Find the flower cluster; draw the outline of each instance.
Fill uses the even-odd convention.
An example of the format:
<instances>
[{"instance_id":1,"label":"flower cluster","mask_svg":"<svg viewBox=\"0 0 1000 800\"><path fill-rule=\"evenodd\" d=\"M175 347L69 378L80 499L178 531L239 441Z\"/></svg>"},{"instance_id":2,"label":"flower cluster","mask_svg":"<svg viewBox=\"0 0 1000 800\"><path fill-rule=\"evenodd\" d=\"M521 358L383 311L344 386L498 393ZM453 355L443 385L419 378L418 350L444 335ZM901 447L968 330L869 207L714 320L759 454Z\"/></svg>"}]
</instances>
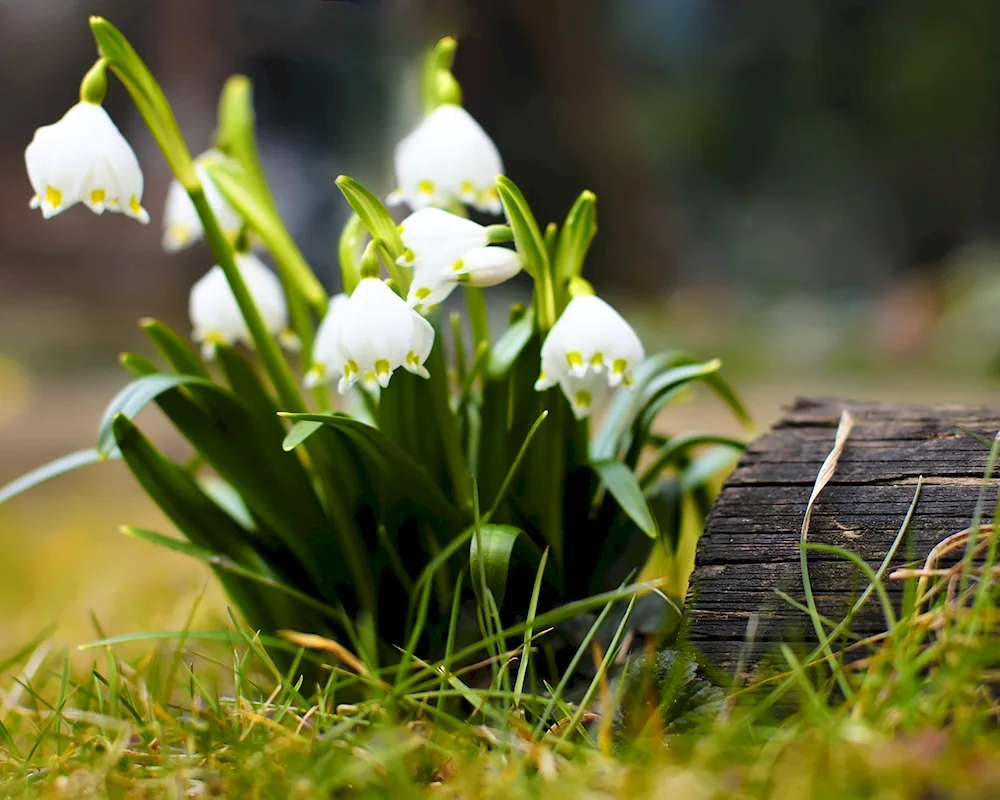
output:
<instances>
[{"instance_id":1,"label":"flower cluster","mask_svg":"<svg viewBox=\"0 0 1000 800\"><path fill-rule=\"evenodd\" d=\"M390 196L390 202L407 204L413 212L398 226L404 252L395 261L410 278L405 298L378 277L364 277L350 295L334 296L317 331L305 384L311 387L336 379L341 394L359 381L368 389L385 388L397 367L427 378L425 363L436 339L433 325L424 318L458 286L492 287L517 275L524 268L519 252L499 243L510 238L506 226L487 227L450 211L465 204L485 213L500 214L503 209L496 184L504 166L494 142L466 110L451 101L438 104L395 149L397 188ZM31 204L49 218L81 202L98 214L106 210L118 211L146 223L150 217L142 207L143 177L136 155L99 102L83 99L54 124L38 128L24 155L34 194ZM631 327L615 310L596 296L580 295L570 301L549 331L541 350L542 371L534 387L540 392L559 385L577 417L587 416L616 386L630 386L633 368L645 357L642 345ZM225 270L216 264L192 287L189 304L192 336L208 359L219 345L255 344ZM234 266L267 331L292 349L299 340L289 329L289 311L281 280L257 256L238 250ZM171 252L186 248L204 235L201 220L184 186L175 179L166 196L163 223L163 248ZM233 242L247 242L246 225L203 167L207 159L225 159L221 153L211 149L194 160L194 172L223 233Z\"/></svg>"}]
</instances>

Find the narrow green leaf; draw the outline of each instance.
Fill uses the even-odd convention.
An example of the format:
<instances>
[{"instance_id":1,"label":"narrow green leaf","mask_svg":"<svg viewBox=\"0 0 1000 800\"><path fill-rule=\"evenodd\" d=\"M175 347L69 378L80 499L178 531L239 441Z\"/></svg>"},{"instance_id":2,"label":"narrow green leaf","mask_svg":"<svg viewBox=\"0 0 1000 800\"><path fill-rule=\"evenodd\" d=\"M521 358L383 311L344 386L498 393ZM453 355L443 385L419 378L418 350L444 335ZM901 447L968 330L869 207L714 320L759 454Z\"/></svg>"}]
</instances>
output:
<instances>
[{"instance_id":1,"label":"narrow green leaf","mask_svg":"<svg viewBox=\"0 0 1000 800\"><path fill-rule=\"evenodd\" d=\"M258 196L252 176L240 165L234 161L215 158L207 158L202 161L204 168L213 182L232 207L262 239L275 259L280 273L288 285L295 287L317 315L322 316L326 309L327 294L304 258L277 212Z\"/></svg>"},{"instance_id":2,"label":"narrow green leaf","mask_svg":"<svg viewBox=\"0 0 1000 800\"><path fill-rule=\"evenodd\" d=\"M89 448L71 453L56 459L27 473L0 487L0 504L1 504L20 494L53 478L82 467L108 460L115 460L121 458L121 453L114 446L111 451L103 455L95 448Z\"/></svg>"},{"instance_id":3,"label":"narrow green leaf","mask_svg":"<svg viewBox=\"0 0 1000 800\"><path fill-rule=\"evenodd\" d=\"M281 412L281 416L297 422L306 421L318 422L333 428L346 436L366 459L370 467L385 480L391 481L396 491L418 498L423 509L457 527L463 524L462 514L445 498L438 486L430 480L424 468L396 444L376 428L343 414L318 414Z\"/></svg>"},{"instance_id":4,"label":"narrow green leaf","mask_svg":"<svg viewBox=\"0 0 1000 800\"><path fill-rule=\"evenodd\" d=\"M282 446L285 451L290 451L294 449L312 435L323 427L323 423L316 421L301 421L295 423L290 431L282 442Z\"/></svg>"},{"instance_id":5,"label":"narrow green leaf","mask_svg":"<svg viewBox=\"0 0 1000 800\"><path fill-rule=\"evenodd\" d=\"M172 170L185 188L197 187L198 181L193 162L168 101L147 66L121 32L103 17L94 16L90 18L91 29L101 55L107 59L109 65L125 86L155 139L160 146Z\"/></svg>"},{"instance_id":6,"label":"narrow green leaf","mask_svg":"<svg viewBox=\"0 0 1000 800\"><path fill-rule=\"evenodd\" d=\"M473 585L479 597L480 591L478 576L481 570L485 576L486 586L492 594L498 607L502 607L513 549L519 535L523 533L521 529L508 525L495 525L485 524L480 527L479 535L472 536L470 547L470 567L473 578ZM480 551L480 540L482 547Z\"/></svg>"},{"instance_id":7,"label":"narrow green leaf","mask_svg":"<svg viewBox=\"0 0 1000 800\"><path fill-rule=\"evenodd\" d=\"M744 441L727 436L709 433L697 432L691 432L669 438L657 451L649 465L644 469L640 477L640 484L644 489L656 479L661 471L672 464L680 457L685 456L690 449L708 444L724 446L738 452L742 451L746 445Z\"/></svg>"},{"instance_id":8,"label":"narrow green leaf","mask_svg":"<svg viewBox=\"0 0 1000 800\"><path fill-rule=\"evenodd\" d=\"M487 521L496 513L521 465L529 446L541 424L546 420L549 414L548 410L543 410L526 435L516 456L510 466L491 507L486 515Z\"/></svg>"},{"instance_id":9,"label":"narrow green leaf","mask_svg":"<svg viewBox=\"0 0 1000 800\"><path fill-rule=\"evenodd\" d=\"M608 459L594 462L591 465L603 483L622 509L648 537L656 539L659 535L655 519L649 508L637 478L629 468L620 461Z\"/></svg>"},{"instance_id":10,"label":"narrow green leaf","mask_svg":"<svg viewBox=\"0 0 1000 800\"><path fill-rule=\"evenodd\" d=\"M356 214L352 214L345 225L341 234L338 247L338 257L341 273L343 291L350 295L360 280L360 260L367 231L363 220Z\"/></svg>"},{"instance_id":11,"label":"narrow green leaf","mask_svg":"<svg viewBox=\"0 0 1000 800\"><path fill-rule=\"evenodd\" d=\"M383 203L379 200L359 182L345 175L340 175L335 182L344 195L352 209L363 221L372 237L383 240L392 258L397 259L402 255L405 249L397 226Z\"/></svg>"},{"instance_id":12,"label":"narrow green leaf","mask_svg":"<svg viewBox=\"0 0 1000 800\"><path fill-rule=\"evenodd\" d=\"M581 272L588 249L597 231L596 218L596 197L591 191L587 190L580 194L568 213L560 233L554 264L554 269L556 284L560 288L573 277L578 276Z\"/></svg>"},{"instance_id":13,"label":"narrow green leaf","mask_svg":"<svg viewBox=\"0 0 1000 800\"><path fill-rule=\"evenodd\" d=\"M526 200L518 187L507 176L499 176L497 180L497 190L512 230L517 251L521 256L524 270L537 281L542 280L542 275L548 271L549 265L544 238Z\"/></svg>"},{"instance_id":14,"label":"narrow green leaf","mask_svg":"<svg viewBox=\"0 0 1000 800\"><path fill-rule=\"evenodd\" d=\"M182 374L195 375L208 379L211 375L201 359L194 351L189 344L164 323L154 319L144 319L139 323L143 330L174 370Z\"/></svg>"},{"instance_id":15,"label":"narrow green leaf","mask_svg":"<svg viewBox=\"0 0 1000 800\"><path fill-rule=\"evenodd\" d=\"M114 436L112 425L115 418L120 415L132 419L149 403L165 392L182 386L197 385L220 391L224 391L210 380L198 376L160 373L141 377L121 390L106 408L99 427L96 451L101 458L107 458L114 449Z\"/></svg>"},{"instance_id":16,"label":"narrow green leaf","mask_svg":"<svg viewBox=\"0 0 1000 800\"><path fill-rule=\"evenodd\" d=\"M534 633L534 629L531 625L535 618L549 552L547 547L543 552L537 570L526 619L529 627L525 630L521 657L514 687L514 696L513 701L515 706L519 705L528 669L531 653L531 643Z\"/></svg>"},{"instance_id":17,"label":"narrow green leaf","mask_svg":"<svg viewBox=\"0 0 1000 800\"><path fill-rule=\"evenodd\" d=\"M486 369L487 376L491 379L497 380L505 377L513 364L531 339L535 331L535 314L529 312L525 314L505 331L491 349L490 356Z\"/></svg>"}]
</instances>

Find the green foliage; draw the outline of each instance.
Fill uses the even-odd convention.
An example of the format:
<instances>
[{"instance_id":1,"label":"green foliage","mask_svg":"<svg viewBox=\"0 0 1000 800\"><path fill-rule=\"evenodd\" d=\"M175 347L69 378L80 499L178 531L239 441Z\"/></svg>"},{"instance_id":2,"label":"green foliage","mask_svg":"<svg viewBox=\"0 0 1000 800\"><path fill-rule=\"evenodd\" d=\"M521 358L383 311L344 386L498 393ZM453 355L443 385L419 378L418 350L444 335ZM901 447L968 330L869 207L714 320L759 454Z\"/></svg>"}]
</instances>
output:
<instances>
[{"instance_id":1,"label":"green foliage","mask_svg":"<svg viewBox=\"0 0 1000 800\"><path fill-rule=\"evenodd\" d=\"M74 454L0 490L3 499L75 466L120 455L142 487L184 538L128 527L128 534L209 564L248 624L272 641L285 629L350 642L367 664L399 666L451 654L448 671L488 652L499 659L505 639L599 606L603 617L649 586L635 579L654 550L671 559L683 536L678 504L695 497L702 516L720 465L697 460L705 444L738 449L740 442L722 437L665 437L653 431L659 414L697 382L706 383L743 419L746 414L718 372L720 364L673 352L655 356L635 368L635 392L619 390L594 436L586 419L578 421L561 390L536 391L542 343L582 280L585 256L596 231L596 197L585 190L560 226L549 224L543 233L524 195L510 178L500 175L495 186L510 225L486 228L487 242L513 241L524 269L535 281L531 306L512 308L508 330L492 341L481 289L467 287L471 359L460 316L446 326L436 311L430 315L436 338L420 377L399 368L381 393L359 392L366 414L353 416L336 409L323 386L307 399L299 388L328 298L282 222L256 153L250 84L237 75L223 89L216 146L223 156L204 159L204 171L245 222L246 231L267 246L277 264L305 364L289 362L268 330L202 191L162 90L118 30L96 18L93 29L106 62L125 82L188 191L245 322L257 357L220 344L216 364L208 364L165 324L147 319L142 325L162 364L133 353L121 358L134 380L113 399L100 423L96 450ZM373 192L343 175L337 182L354 214L340 245L347 289L365 273L390 272L392 288L405 298L410 274L396 262L406 251L395 220ZM187 464L171 459L142 433L135 418L154 403L191 448ZM454 41L443 41L427 61L427 91L434 104L455 101L450 70ZM534 659L516 683L554 677L550 660ZM483 638L456 633L457 618L475 618ZM555 653L555 661L578 665L587 651ZM664 481L670 481L675 502L664 504ZM540 727L557 709L551 703L535 724ZM505 687L510 681L502 669L492 677ZM679 606L683 585L668 586ZM286 669L287 650L273 656Z\"/></svg>"}]
</instances>

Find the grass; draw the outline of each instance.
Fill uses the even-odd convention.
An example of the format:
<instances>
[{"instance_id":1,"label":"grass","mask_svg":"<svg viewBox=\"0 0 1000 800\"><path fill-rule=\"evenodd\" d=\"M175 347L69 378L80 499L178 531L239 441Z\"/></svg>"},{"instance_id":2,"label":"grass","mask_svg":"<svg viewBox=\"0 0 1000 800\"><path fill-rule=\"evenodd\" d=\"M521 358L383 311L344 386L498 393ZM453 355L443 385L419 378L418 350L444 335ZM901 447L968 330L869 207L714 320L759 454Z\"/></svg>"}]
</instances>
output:
<instances>
[{"instance_id":1,"label":"grass","mask_svg":"<svg viewBox=\"0 0 1000 800\"><path fill-rule=\"evenodd\" d=\"M987 485L968 529L946 540L925 562L867 572L857 604L843 619L824 619L794 598L823 643L808 650L785 645L748 683L726 684L726 695L691 677L683 656L644 671L633 666L626 682L607 676L616 653L583 643L576 660L597 666L585 703L574 704L560 687L533 687L525 660L538 657L544 626L509 637L473 671L430 669L412 652L402 667L382 670L340 643L302 639L302 663L324 663L309 684L279 673L253 633L228 615L223 597L201 565L111 533L123 515L156 528L161 521L133 494L120 494L125 482L80 472L51 496L48 487L0 509L8 562L17 565L0 591L4 624L0 641L0 795L38 797L340 797L569 798L860 797L887 798L988 797L1000 795L1000 705L989 688L999 676L995 527L987 523ZM860 642L850 624L865 602L886 615L888 634ZM155 629L189 631L189 635L154 640L128 634ZM81 644L117 634L125 644L79 649ZM896 548L905 553L907 520L901 520ZM899 587L895 606L883 599Z\"/></svg>"}]
</instances>

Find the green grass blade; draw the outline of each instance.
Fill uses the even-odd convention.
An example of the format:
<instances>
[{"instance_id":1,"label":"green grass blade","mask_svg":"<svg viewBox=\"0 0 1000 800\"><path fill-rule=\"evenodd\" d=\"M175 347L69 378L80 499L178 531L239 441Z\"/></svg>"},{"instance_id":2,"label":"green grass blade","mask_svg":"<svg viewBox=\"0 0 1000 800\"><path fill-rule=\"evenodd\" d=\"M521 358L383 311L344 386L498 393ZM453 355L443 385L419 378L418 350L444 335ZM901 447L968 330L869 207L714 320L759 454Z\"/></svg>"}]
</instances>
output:
<instances>
[{"instance_id":1,"label":"green grass blade","mask_svg":"<svg viewBox=\"0 0 1000 800\"><path fill-rule=\"evenodd\" d=\"M513 703L516 708L519 704L527 674L530 657L530 645L534 632L534 623L549 553L549 549L547 547L542 554L536 574L526 619L527 627L524 633L523 647L517 676L515 681Z\"/></svg>"}]
</instances>

